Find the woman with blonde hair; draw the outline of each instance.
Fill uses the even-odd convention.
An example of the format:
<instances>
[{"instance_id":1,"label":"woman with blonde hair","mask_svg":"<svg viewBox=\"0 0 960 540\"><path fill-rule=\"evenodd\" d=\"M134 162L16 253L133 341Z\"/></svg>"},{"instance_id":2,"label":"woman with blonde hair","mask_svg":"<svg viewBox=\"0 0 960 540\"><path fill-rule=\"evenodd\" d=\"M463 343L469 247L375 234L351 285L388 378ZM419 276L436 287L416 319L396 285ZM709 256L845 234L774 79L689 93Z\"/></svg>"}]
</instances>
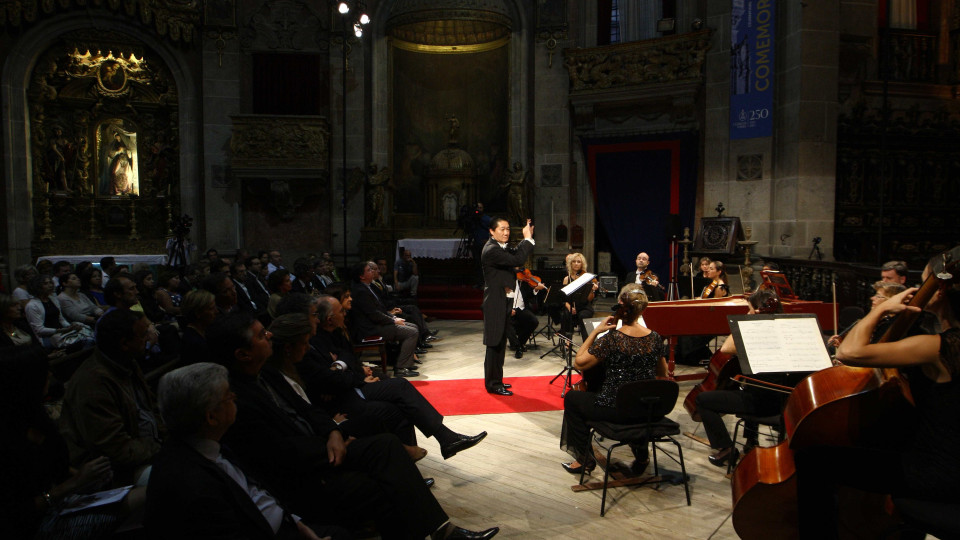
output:
<instances>
[{"instance_id":1,"label":"woman with blonde hair","mask_svg":"<svg viewBox=\"0 0 960 540\"><path fill-rule=\"evenodd\" d=\"M606 421L618 423L632 423L642 419L624 417L615 406L618 389L627 383L667 376L666 351L663 339L658 333L643 326L638 320L648 304L647 296L639 284L628 284L622 288L618 297L622 326L617 328L618 319L614 316L608 317L594 329L577 352L574 367L582 371L602 365L607 372L600 390L578 391L572 390L565 394L561 446L577 460L562 464L564 469L575 474L592 470L596 464L590 447L588 421ZM647 445L639 445L633 449L637 466L645 468ZM597 337L607 331L602 338Z\"/></svg>"},{"instance_id":2,"label":"woman with blonde hair","mask_svg":"<svg viewBox=\"0 0 960 540\"><path fill-rule=\"evenodd\" d=\"M585 297L585 301L571 302L569 298L564 305L561 321L561 330L569 336L575 324L579 329L582 338L585 342L589 334L582 320L592 318L594 313L593 302L596 292L599 287L598 282L594 279L591 285L583 285L590 288L589 294ZM564 277L563 285L567 285L580 277L586 272L587 264L582 253L572 253L566 257L567 276Z\"/></svg>"}]
</instances>

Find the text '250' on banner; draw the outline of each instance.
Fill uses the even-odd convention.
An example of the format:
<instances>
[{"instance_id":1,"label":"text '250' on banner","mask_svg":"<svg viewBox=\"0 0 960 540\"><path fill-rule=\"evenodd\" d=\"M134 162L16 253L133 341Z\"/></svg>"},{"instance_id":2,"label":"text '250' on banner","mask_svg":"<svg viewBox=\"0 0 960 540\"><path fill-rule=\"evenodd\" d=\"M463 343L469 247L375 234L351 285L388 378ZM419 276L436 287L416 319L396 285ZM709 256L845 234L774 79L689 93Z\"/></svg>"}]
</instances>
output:
<instances>
[{"instance_id":1,"label":"text '250' on banner","mask_svg":"<svg viewBox=\"0 0 960 540\"><path fill-rule=\"evenodd\" d=\"M774 0L732 0L731 25L731 48L730 139L741 139L772 136L773 123L775 16Z\"/></svg>"}]
</instances>

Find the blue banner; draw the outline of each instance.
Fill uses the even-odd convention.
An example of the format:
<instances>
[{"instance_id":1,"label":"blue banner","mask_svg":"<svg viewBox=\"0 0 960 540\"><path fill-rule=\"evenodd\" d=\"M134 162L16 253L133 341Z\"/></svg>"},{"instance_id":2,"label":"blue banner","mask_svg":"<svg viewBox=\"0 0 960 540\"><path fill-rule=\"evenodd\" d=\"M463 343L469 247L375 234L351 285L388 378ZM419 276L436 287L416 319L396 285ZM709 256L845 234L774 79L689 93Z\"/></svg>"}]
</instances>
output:
<instances>
[{"instance_id":1,"label":"blue banner","mask_svg":"<svg viewBox=\"0 0 960 540\"><path fill-rule=\"evenodd\" d=\"M772 136L773 126L773 93L775 77L774 66L775 19L774 0L732 0L731 24L730 105L730 139L741 139Z\"/></svg>"}]
</instances>

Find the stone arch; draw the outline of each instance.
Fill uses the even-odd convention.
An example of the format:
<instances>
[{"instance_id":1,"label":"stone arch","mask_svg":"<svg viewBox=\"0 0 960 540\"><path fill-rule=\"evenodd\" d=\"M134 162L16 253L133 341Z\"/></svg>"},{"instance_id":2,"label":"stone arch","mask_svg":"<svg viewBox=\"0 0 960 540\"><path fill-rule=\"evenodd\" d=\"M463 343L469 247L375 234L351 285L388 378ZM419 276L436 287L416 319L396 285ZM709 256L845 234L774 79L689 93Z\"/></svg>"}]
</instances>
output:
<instances>
[{"instance_id":1,"label":"stone arch","mask_svg":"<svg viewBox=\"0 0 960 540\"><path fill-rule=\"evenodd\" d=\"M29 146L31 137L26 91L38 57L57 39L65 33L103 25L139 38L165 62L179 90L178 101L180 148L180 200L182 212L197 216L202 199L200 165L200 137L197 86L194 74L190 72L185 54L165 40L132 24L129 19L119 15L105 14L83 18L68 14L63 14L39 23L23 33L8 53L0 77L0 103L7 116L2 135L2 168L6 194L6 254L10 267L31 262L31 245L35 229L32 204L33 189L32 166Z\"/></svg>"}]
</instances>

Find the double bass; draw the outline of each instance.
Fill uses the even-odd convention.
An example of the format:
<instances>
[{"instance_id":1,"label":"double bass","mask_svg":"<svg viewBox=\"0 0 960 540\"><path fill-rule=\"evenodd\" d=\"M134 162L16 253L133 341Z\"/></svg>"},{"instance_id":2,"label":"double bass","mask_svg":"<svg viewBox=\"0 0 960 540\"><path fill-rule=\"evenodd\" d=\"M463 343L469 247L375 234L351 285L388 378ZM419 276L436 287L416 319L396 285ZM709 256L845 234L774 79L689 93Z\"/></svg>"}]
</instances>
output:
<instances>
[{"instance_id":1,"label":"double bass","mask_svg":"<svg viewBox=\"0 0 960 540\"><path fill-rule=\"evenodd\" d=\"M872 430L883 429L890 430L884 419L901 415L905 408L912 406L912 399L907 384L895 368L867 368L839 365L813 374L797 385L788 400L783 414L787 440L774 447L758 448L746 455L734 471L732 486L734 527L741 538L798 538L797 496L793 451L816 445L853 445L867 436ZM929 276L907 305L922 309L932 298L943 280L950 279L950 274L960 261L953 260L943 271ZM906 310L897 316L879 342L896 341L903 337L921 312Z\"/></svg>"}]
</instances>

